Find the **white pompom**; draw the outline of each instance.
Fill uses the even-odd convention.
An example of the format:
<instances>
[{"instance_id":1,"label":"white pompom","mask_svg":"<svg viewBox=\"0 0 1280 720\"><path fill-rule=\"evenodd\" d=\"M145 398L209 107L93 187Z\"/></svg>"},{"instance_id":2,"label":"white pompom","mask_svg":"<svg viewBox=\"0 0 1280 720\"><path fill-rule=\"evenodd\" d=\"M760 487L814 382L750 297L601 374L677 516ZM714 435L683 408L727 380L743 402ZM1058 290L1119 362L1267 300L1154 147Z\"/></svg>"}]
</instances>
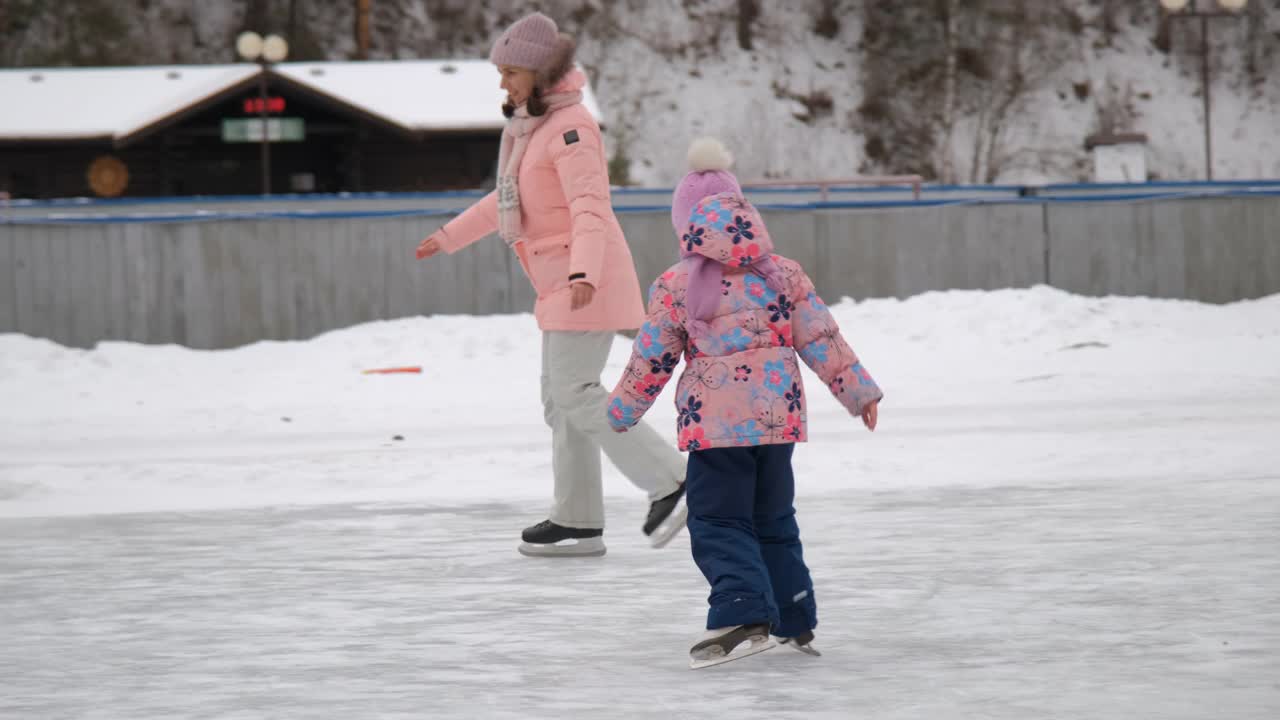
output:
<instances>
[{"instance_id":1,"label":"white pompom","mask_svg":"<svg viewBox=\"0 0 1280 720\"><path fill-rule=\"evenodd\" d=\"M733 165L733 156L718 139L707 137L695 139L688 151L688 161L690 170L695 172L722 171L728 170Z\"/></svg>"}]
</instances>

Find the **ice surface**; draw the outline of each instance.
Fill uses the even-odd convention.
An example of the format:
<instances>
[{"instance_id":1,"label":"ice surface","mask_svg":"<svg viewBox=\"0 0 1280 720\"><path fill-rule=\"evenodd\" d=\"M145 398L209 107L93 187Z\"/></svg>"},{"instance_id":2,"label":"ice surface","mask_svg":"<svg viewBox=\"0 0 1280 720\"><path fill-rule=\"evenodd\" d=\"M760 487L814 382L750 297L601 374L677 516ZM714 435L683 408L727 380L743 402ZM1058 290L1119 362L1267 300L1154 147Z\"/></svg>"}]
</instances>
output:
<instances>
[{"instance_id":1,"label":"ice surface","mask_svg":"<svg viewBox=\"0 0 1280 720\"><path fill-rule=\"evenodd\" d=\"M870 718L1275 718L1280 710L1280 296L1225 306L1138 299L1088 299L1039 288L988 293L954 292L836 305L836 317L887 393L879 432L867 434L808 376L813 442L797 450L798 512L819 603L819 659L781 650L695 674L687 669L687 649L701 631L707 591L682 535L665 550L651 550L640 532L645 498L609 468L607 557L588 560L533 560L516 554L520 528L543 518L550 489L549 452L537 397L537 334L528 316L423 318L361 326L301 343L264 343L223 353L109 343L85 352L19 336L0 336L0 717L159 718L865 717ZM424 375L363 376L359 369L424 364ZM655 407L657 428L670 435L670 394ZM620 339L605 374L611 382L627 356Z\"/></svg>"}]
</instances>

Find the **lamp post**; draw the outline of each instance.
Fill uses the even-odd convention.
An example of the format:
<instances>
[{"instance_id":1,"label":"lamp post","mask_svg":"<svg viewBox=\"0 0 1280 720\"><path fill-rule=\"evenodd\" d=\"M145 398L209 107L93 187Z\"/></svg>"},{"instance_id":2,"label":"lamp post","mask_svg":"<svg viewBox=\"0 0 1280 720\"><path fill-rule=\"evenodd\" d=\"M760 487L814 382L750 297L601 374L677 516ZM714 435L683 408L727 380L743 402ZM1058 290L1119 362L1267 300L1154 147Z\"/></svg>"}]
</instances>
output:
<instances>
[{"instance_id":1,"label":"lamp post","mask_svg":"<svg viewBox=\"0 0 1280 720\"><path fill-rule=\"evenodd\" d=\"M267 76L270 65L284 60L288 54L288 44L282 37L273 34L264 38L256 32L249 31L240 34L237 39L236 48L239 55L243 60L260 63L261 69L259 80L259 110L261 137L261 158L262 194L266 196L271 194L269 137L268 124Z\"/></svg>"},{"instance_id":2,"label":"lamp post","mask_svg":"<svg viewBox=\"0 0 1280 720\"><path fill-rule=\"evenodd\" d=\"M1198 19L1200 23L1201 42L1200 46L1205 162L1206 180L1213 181L1211 117L1209 42L1209 19L1216 17L1236 17L1238 12L1248 4L1247 0L1202 0L1159 0L1170 20L1183 19ZM1214 3L1220 10L1211 9Z\"/></svg>"}]
</instances>

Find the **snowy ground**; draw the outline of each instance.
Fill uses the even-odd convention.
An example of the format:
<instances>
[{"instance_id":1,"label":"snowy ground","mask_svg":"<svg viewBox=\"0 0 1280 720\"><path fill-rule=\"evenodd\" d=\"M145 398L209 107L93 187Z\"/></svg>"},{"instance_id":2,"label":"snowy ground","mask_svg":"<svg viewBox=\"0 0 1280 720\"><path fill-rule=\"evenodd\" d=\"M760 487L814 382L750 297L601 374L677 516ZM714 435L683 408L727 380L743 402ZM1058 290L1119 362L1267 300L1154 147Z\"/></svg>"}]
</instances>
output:
<instances>
[{"instance_id":1,"label":"snowy ground","mask_svg":"<svg viewBox=\"0 0 1280 720\"><path fill-rule=\"evenodd\" d=\"M682 717L728 710L728 717L1275 718L1280 707L1280 296L1222 307L1139 299L1087 299L1038 288L990 293L960 292L842 304L834 312L888 394L875 435L861 430L810 377L812 443L797 452L800 520L819 598L821 660L778 649L738 664L691 673L683 651L700 629L706 590L682 537L665 551L648 550L638 533L644 500L616 474L609 474L609 555L592 561L535 561L515 554L517 531L543 515L551 471L536 390L537 335L530 317L414 319L358 327L300 343L265 343L224 353L106 343L87 353L9 334L0 344L0 718ZM425 365L422 376L363 376L360 368ZM665 396L654 420L668 434L673 413ZM607 379L619 372L627 345L619 339Z\"/></svg>"}]
</instances>

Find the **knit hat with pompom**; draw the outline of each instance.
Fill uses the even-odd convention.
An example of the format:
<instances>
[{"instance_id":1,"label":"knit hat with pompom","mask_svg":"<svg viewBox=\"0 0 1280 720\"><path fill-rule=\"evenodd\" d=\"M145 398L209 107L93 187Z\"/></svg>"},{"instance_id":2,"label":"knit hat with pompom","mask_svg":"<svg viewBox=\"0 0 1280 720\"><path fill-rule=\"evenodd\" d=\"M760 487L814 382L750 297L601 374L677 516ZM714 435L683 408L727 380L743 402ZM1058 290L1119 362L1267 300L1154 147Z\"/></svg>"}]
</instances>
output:
<instances>
[{"instance_id":1,"label":"knit hat with pompom","mask_svg":"<svg viewBox=\"0 0 1280 720\"><path fill-rule=\"evenodd\" d=\"M672 199L672 224L677 235L683 233L689 223L691 214L699 201L708 196L729 192L741 195L742 191L737 179L729 170L733 163L733 156L719 140L707 137L695 140L690 146L687 157L690 170L675 188Z\"/></svg>"}]
</instances>

